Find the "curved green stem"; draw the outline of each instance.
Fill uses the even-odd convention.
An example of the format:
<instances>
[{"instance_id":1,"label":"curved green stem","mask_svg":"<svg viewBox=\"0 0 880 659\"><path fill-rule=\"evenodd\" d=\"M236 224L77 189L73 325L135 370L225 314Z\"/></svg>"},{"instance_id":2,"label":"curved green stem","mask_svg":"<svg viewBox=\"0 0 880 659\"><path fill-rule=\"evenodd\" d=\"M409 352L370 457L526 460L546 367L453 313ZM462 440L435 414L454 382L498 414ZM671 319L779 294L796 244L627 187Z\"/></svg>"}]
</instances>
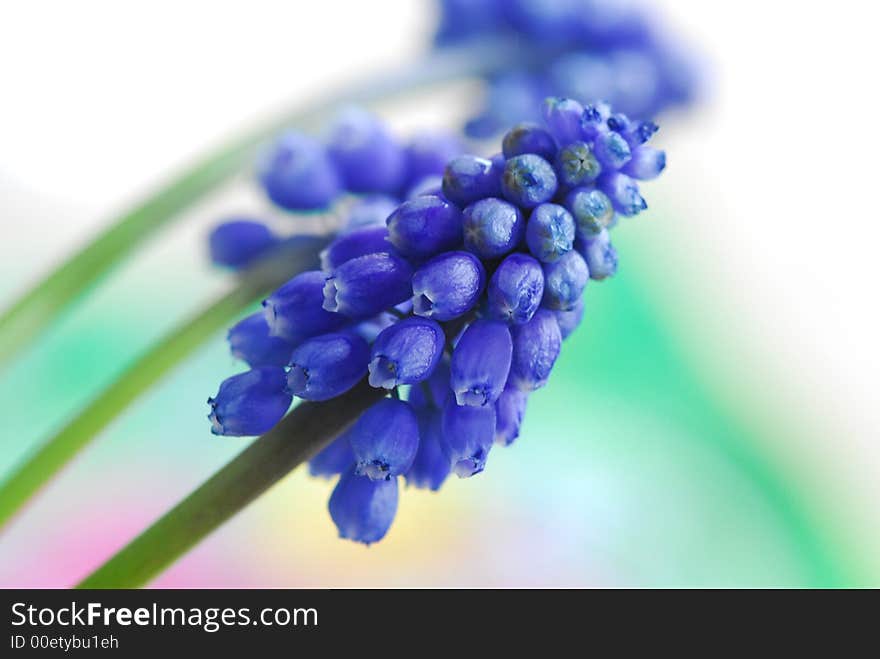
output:
<instances>
[{"instance_id":1,"label":"curved green stem","mask_svg":"<svg viewBox=\"0 0 880 659\"><path fill-rule=\"evenodd\" d=\"M293 469L327 445L372 404L385 395L384 390L374 389L365 380L343 396L323 403L303 403L296 408L270 432L255 441L239 455L79 584L76 588L133 588L145 585L223 523L261 495Z\"/></svg>"},{"instance_id":2,"label":"curved green stem","mask_svg":"<svg viewBox=\"0 0 880 659\"><path fill-rule=\"evenodd\" d=\"M144 202L114 220L112 225L0 313L0 367L31 342L76 298L187 208L252 162L265 141L288 126L304 126L321 120L340 103L367 103L400 95L418 88L467 76L483 75L523 57L521 50L506 42L484 42L480 44L433 52L414 65L389 76L366 80L344 87L307 109L284 113L234 140L206 157Z\"/></svg>"},{"instance_id":3,"label":"curved green stem","mask_svg":"<svg viewBox=\"0 0 880 659\"><path fill-rule=\"evenodd\" d=\"M326 244L325 238L299 238L296 242L281 247L266 259L242 274L235 288L210 304L167 335L126 369L121 375L12 473L0 486L0 529L33 496L103 429L136 399L179 363L191 354L208 338L225 327L256 300L270 292L293 274L317 266L319 250Z\"/></svg>"}]
</instances>

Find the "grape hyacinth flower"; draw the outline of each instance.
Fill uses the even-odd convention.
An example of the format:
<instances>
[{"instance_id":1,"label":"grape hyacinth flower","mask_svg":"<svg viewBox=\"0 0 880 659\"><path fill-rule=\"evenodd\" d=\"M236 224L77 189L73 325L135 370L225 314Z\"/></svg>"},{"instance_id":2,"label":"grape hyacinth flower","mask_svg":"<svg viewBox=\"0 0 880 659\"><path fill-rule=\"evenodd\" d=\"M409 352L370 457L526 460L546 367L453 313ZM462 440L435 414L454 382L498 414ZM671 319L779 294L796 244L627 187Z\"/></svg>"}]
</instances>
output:
<instances>
[{"instance_id":1,"label":"grape hyacinth flower","mask_svg":"<svg viewBox=\"0 0 880 659\"><path fill-rule=\"evenodd\" d=\"M317 336L307 340L298 346L291 355L287 377L288 388L291 393L306 400L321 401L336 397L349 390L366 374L369 355L369 347L364 339L352 332L340 332Z\"/></svg>"},{"instance_id":2,"label":"grape hyacinth flower","mask_svg":"<svg viewBox=\"0 0 880 659\"><path fill-rule=\"evenodd\" d=\"M478 320L469 326L458 341L453 351L451 361L451 385L457 404L463 406L485 406L494 403L500 395L507 380L510 369L513 346L509 330L506 325L498 321L488 320Z\"/></svg>"},{"instance_id":3,"label":"grape hyacinth flower","mask_svg":"<svg viewBox=\"0 0 880 659\"><path fill-rule=\"evenodd\" d=\"M375 481L358 475L353 467L340 478L331 496L328 507L331 517L338 529L340 537L369 545L382 539L389 529L396 514L398 503L398 486L397 479Z\"/></svg>"},{"instance_id":4,"label":"grape hyacinth flower","mask_svg":"<svg viewBox=\"0 0 880 659\"><path fill-rule=\"evenodd\" d=\"M271 429L285 414L291 403L291 396L285 387L286 375L281 367L264 367L255 369L227 378L220 386L217 395L208 399L208 404L212 410L209 415L212 433L217 435L238 436L258 435Z\"/></svg>"},{"instance_id":5,"label":"grape hyacinth flower","mask_svg":"<svg viewBox=\"0 0 880 659\"><path fill-rule=\"evenodd\" d=\"M535 258L526 254L514 253L506 257L498 267L490 280L488 291L488 311L490 316L512 324L519 324L528 322L537 310L543 297L544 287L544 276L541 266Z\"/></svg>"},{"instance_id":6,"label":"grape hyacinth flower","mask_svg":"<svg viewBox=\"0 0 880 659\"><path fill-rule=\"evenodd\" d=\"M265 366L286 366L289 362L294 345L283 338L271 335L269 326L264 315L260 313L255 313L239 322L229 330L227 338L232 356L246 363L253 368Z\"/></svg>"},{"instance_id":7,"label":"grape hyacinth flower","mask_svg":"<svg viewBox=\"0 0 880 659\"><path fill-rule=\"evenodd\" d=\"M244 268L279 243L279 240L266 225L258 221L241 219L226 221L215 227L209 235L209 245L211 261L216 265L236 269Z\"/></svg>"},{"instance_id":8,"label":"grape hyacinth flower","mask_svg":"<svg viewBox=\"0 0 880 659\"><path fill-rule=\"evenodd\" d=\"M360 115L336 137L331 159L347 186L386 181L384 196L367 198L350 206L353 216L321 254L322 271L300 273L266 298L263 314L245 318L229 332L232 353L254 369L228 379L211 403L211 422L215 433L233 435L263 432L280 420L294 396L314 402L337 398L360 382L391 394L367 409L347 430L309 461L312 474L339 478L329 502L330 514L342 537L368 544L385 537L396 512L400 477L413 486L437 491L451 474L467 479L485 470L492 446L508 446L519 437L529 397L548 383L563 344L584 317L583 293L590 278L600 281L615 275L618 257L610 238L619 216L632 216L645 207L637 181L655 178L665 166L665 155L647 144L658 128L652 122L633 120L604 104L583 105L572 99L549 98L543 105L543 125L518 124L503 138L503 153L488 157L457 153L450 158L449 142L430 140L410 150L389 144L390 134ZM441 161L446 158L441 186L388 207L391 186L401 200L405 189ZM363 173L374 162L378 172ZM433 143L436 154L424 153Z\"/></svg>"},{"instance_id":9,"label":"grape hyacinth flower","mask_svg":"<svg viewBox=\"0 0 880 659\"><path fill-rule=\"evenodd\" d=\"M410 316L382 330L373 343L369 368L369 381L372 386L393 389L398 386L415 384L426 380L433 372L443 353L445 338L443 328L434 320Z\"/></svg>"}]
</instances>

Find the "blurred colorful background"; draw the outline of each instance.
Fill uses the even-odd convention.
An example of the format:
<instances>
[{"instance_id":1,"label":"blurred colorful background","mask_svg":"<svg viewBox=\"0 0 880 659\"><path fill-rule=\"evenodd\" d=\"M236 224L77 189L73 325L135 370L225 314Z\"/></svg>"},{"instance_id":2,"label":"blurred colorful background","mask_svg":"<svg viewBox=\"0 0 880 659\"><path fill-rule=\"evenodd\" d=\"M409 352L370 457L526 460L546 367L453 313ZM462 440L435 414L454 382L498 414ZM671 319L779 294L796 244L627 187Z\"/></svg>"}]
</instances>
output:
<instances>
[{"instance_id":1,"label":"blurred colorful background","mask_svg":"<svg viewBox=\"0 0 880 659\"><path fill-rule=\"evenodd\" d=\"M511 449L493 451L486 473L469 480L451 479L439 494L407 489L389 537L369 548L338 540L325 506L332 485L298 470L167 571L157 586L880 586L880 416L875 381L880 363L875 224L870 222L870 180L879 139L864 124L879 104L867 88L865 65L879 54L855 1L800 8L796 26L785 3L748 2L722 6L669 1L654 3L705 57L711 83L699 105L661 118L670 167L648 191L653 208L615 233L622 266L616 279L587 287L585 323L567 343L550 385L531 398L522 437ZM0 308L127 204L207 147L284 105L303 103L327 88L418 56L436 23L431 2L256 2L246 3L156 3L137 9L108 2L36 2L5 8L0 23L0 79L6 100L0 120ZM248 440L211 436L204 401L234 366L220 334L114 424L0 535L0 586L72 585L243 448ZM209 265L203 243L208 226L231 210L271 212L243 177L206 201L78 303L48 335L0 375L0 473L8 470L166 331L230 283ZM479 87L468 80L410 100L376 107L401 133L418 126L459 125Z\"/></svg>"}]
</instances>

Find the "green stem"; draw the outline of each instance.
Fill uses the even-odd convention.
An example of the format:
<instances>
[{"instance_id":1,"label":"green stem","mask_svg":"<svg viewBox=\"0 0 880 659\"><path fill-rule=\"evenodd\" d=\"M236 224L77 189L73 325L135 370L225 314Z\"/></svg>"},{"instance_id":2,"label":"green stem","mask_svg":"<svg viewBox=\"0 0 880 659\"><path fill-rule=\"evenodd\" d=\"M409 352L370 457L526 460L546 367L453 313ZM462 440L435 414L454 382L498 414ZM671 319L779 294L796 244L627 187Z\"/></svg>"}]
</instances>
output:
<instances>
[{"instance_id":1,"label":"green stem","mask_svg":"<svg viewBox=\"0 0 880 659\"><path fill-rule=\"evenodd\" d=\"M218 527L257 498L297 466L310 458L333 440L365 410L385 394L384 390L371 388L365 380L344 395L324 403L303 403L296 408L275 428L254 442L239 455L79 584L77 588L133 588L145 585Z\"/></svg>"},{"instance_id":2,"label":"green stem","mask_svg":"<svg viewBox=\"0 0 880 659\"><path fill-rule=\"evenodd\" d=\"M284 113L234 140L206 157L144 202L114 220L107 229L19 298L0 314L0 367L38 337L66 306L186 209L252 162L267 140L288 126L306 126L320 121L340 103L369 103L405 94L418 88L468 76L484 75L524 57L522 51L507 42L485 42L480 44L435 51L412 66L394 74L346 86L307 109Z\"/></svg>"},{"instance_id":3,"label":"green stem","mask_svg":"<svg viewBox=\"0 0 880 659\"><path fill-rule=\"evenodd\" d=\"M269 257L242 274L235 288L210 304L170 333L124 371L119 377L12 473L0 486L0 529L33 496L103 429L139 396L192 353L208 338L226 326L256 300L270 292L294 273L317 266L317 254L327 240L321 238L303 238L298 241L281 247Z\"/></svg>"}]
</instances>

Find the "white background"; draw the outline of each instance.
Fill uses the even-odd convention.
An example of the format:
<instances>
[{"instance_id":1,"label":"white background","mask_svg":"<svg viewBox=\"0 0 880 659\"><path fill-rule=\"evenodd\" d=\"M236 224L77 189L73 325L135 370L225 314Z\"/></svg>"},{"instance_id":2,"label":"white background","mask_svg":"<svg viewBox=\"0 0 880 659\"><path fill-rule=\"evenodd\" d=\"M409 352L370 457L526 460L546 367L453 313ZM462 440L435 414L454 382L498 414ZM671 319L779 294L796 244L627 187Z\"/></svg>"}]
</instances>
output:
<instances>
[{"instance_id":1,"label":"white background","mask_svg":"<svg viewBox=\"0 0 880 659\"><path fill-rule=\"evenodd\" d=\"M866 2L709 2L669 0L657 4L710 59L715 82L709 100L697 114L671 121L670 170L659 202L682 211L674 231L686 255L676 276L683 289L681 316L705 327L711 357L732 381L773 390L774 397L819 425L827 441L797 448L805 461L827 471L829 488L844 479L863 501L880 501L880 397L877 393L880 358L877 248L880 218L875 202L880 141L877 63L880 59L877 15ZM7 278L0 306L131 199L234 129L259 119L283 104L300 103L331 84L416 57L433 21L431 4L411 1L215 2L1 2L0 18L0 272Z\"/></svg>"}]
</instances>

